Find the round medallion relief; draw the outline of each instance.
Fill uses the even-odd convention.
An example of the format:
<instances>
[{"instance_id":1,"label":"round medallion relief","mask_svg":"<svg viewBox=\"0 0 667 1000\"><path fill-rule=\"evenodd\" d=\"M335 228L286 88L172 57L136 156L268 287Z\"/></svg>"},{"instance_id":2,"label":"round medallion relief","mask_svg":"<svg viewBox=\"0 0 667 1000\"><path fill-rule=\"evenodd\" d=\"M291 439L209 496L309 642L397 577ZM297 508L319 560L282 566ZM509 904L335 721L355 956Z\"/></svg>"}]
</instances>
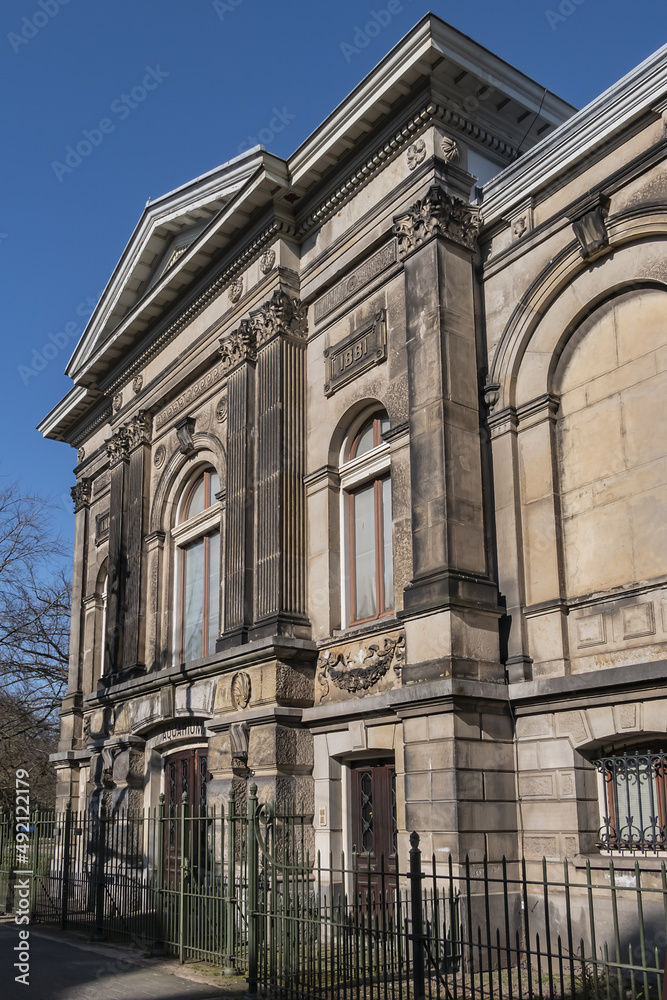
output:
<instances>
[{"instance_id":1,"label":"round medallion relief","mask_svg":"<svg viewBox=\"0 0 667 1000\"><path fill-rule=\"evenodd\" d=\"M249 674L245 672L239 672L234 675L231 684L231 699L234 706L237 710L243 710L248 706L251 695L251 682Z\"/></svg>"},{"instance_id":2,"label":"round medallion relief","mask_svg":"<svg viewBox=\"0 0 667 1000\"><path fill-rule=\"evenodd\" d=\"M155 467L159 470L164 465L166 458L166 450L164 445L160 445L156 450L153 459Z\"/></svg>"}]
</instances>

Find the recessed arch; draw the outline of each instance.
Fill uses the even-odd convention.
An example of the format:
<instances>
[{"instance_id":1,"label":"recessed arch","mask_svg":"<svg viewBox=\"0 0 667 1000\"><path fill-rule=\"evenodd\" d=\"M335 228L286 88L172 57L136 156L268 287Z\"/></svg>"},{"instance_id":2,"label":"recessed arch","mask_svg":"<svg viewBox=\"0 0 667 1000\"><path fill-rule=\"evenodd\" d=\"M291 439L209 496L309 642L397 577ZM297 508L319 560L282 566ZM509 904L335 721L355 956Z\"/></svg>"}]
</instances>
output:
<instances>
[{"instance_id":1,"label":"recessed arch","mask_svg":"<svg viewBox=\"0 0 667 1000\"><path fill-rule=\"evenodd\" d=\"M226 454L222 443L211 435L202 433L193 435L194 451L186 456L176 449L166 463L155 490L150 519L150 532L166 531L173 525L175 516L175 507L185 481L194 474L197 468L211 465L218 474L222 490L226 483Z\"/></svg>"},{"instance_id":2,"label":"recessed arch","mask_svg":"<svg viewBox=\"0 0 667 1000\"><path fill-rule=\"evenodd\" d=\"M592 263L582 260L576 240L553 258L532 283L516 307L494 351L489 373L489 382L499 384L498 411L508 406L518 407L551 391L550 381L558 358L568 338L592 309L604 299L633 285L646 284L667 289L667 269L665 265L665 242L667 238L667 208L658 205L642 215L632 212L609 221L610 251Z\"/></svg>"},{"instance_id":3,"label":"recessed arch","mask_svg":"<svg viewBox=\"0 0 667 1000\"><path fill-rule=\"evenodd\" d=\"M382 412L388 415L391 423L391 416L384 402L374 397L365 397L356 401L342 414L335 427L330 440L328 461L330 465L337 467L341 460L341 453L346 439L355 433L374 412Z\"/></svg>"}]
</instances>

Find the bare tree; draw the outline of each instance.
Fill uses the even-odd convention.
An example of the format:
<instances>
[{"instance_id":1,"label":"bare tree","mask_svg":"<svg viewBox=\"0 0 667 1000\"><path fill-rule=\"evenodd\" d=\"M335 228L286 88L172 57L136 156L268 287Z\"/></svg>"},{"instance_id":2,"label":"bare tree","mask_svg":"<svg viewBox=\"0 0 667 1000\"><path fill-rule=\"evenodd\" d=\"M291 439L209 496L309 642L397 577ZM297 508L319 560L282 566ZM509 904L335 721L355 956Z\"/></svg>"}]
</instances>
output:
<instances>
[{"instance_id":1,"label":"bare tree","mask_svg":"<svg viewBox=\"0 0 667 1000\"><path fill-rule=\"evenodd\" d=\"M57 743L58 711L67 683L70 601L70 586L62 568L64 548L53 530L52 507L46 498L24 494L16 483L0 490L0 804L14 786L14 770L22 766L31 771L32 793L45 803L52 798L54 776L47 757Z\"/></svg>"}]
</instances>

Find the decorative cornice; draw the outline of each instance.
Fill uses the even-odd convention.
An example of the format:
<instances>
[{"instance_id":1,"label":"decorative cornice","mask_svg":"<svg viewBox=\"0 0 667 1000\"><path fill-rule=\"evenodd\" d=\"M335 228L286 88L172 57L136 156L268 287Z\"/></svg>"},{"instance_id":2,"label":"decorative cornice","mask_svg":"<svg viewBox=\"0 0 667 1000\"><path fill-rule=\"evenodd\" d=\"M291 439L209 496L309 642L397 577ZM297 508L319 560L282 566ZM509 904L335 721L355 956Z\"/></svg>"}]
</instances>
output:
<instances>
[{"instance_id":1,"label":"decorative cornice","mask_svg":"<svg viewBox=\"0 0 667 1000\"><path fill-rule=\"evenodd\" d=\"M434 237L448 238L470 250L474 250L480 226L479 215L474 208L460 199L450 196L438 185L432 185L424 198L416 202L406 213L395 217L392 231L398 238L399 256L404 258L410 253L424 244Z\"/></svg>"},{"instance_id":2,"label":"decorative cornice","mask_svg":"<svg viewBox=\"0 0 667 1000\"><path fill-rule=\"evenodd\" d=\"M74 506L74 512L76 513L80 510L89 505L91 499L92 483L92 479L82 479L73 486L70 491Z\"/></svg>"},{"instance_id":3,"label":"decorative cornice","mask_svg":"<svg viewBox=\"0 0 667 1000\"><path fill-rule=\"evenodd\" d=\"M255 328L253 321L249 319L244 319L238 328L234 330L225 338L221 338L219 351L223 374L227 374L246 361L255 362L257 353L257 348Z\"/></svg>"},{"instance_id":4,"label":"decorative cornice","mask_svg":"<svg viewBox=\"0 0 667 1000\"><path fill-rule=\"evenodd\" d=\"M246 246L234 259L194 300L178 317L163 330L150 345L109 387L108 392L112 393L128 384L165 346L196 318L208 305L222 294L233 280L257 257L263 252L267 244L273 242L277 236L295 236L295 226L283 220L276 220Z\"/></svg>"},{"instance_id":5,"label":"decorative cornice","mask_svg":"<svg viewBox=\"0 0 667 1000\"><path fill-rule=\"evenodd\" d=\"M474 137L475 141L492 149L504 157L511 163L517 156L517 150L467 118L431 100L399 130L368 158L366 162L342 183L334 193L303 221L299 225L295 234L301 238L312 229L322 224L339 210L340 206L356 194L358 189L367 183L408 145L413 144L417 136L431 124L443 124L460 132Z\"/></svg>"},{"instance_id":6,"label":"decorative cornice","mask_svg":"<svg viewBox=\"0 0 667 1000\"><path fill-rule=\"evenodd\" d=\"M251 314L251 320L255 333L257 348L261 347L280 335L304 342L307 338L307 309L298 298L292 297L280 288L276 288L271 299Z\"/></svg>"}]
</instances>

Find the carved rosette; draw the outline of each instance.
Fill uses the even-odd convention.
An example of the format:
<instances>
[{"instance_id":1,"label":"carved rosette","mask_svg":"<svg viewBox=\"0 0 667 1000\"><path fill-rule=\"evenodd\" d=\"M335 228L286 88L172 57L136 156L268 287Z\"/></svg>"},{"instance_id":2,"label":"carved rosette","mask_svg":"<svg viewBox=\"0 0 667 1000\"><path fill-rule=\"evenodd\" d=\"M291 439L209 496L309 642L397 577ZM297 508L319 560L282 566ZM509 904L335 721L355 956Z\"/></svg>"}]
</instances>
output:
<instances>
[{"instance_id":1,"label":"carved rosette","mask_svg":"<svg viewBox=\"0 0 667 1000\"><path fill-rule=\"evenodd\" d=\"M261 256L259 262L259 268L264 275L268 274L274 267L276 260L276 255L274 249L267 249Z\"/></svg>"},{"instance_id":2,"label":"carved rosette","mask_svg":"<svg viewBox=\"0 0 667 1000\"><path fill-rule=\"evenodd\" d=\"M424 139L418 139L415 143L408 147L407 152L407 158L408 166L411 171L423 162L426 156L426 144Z\"/></svg>"},{"instance_id":3,"label":"carved rosette","mask_svg":"<svg viewBox=\"0 0 667 1000\"><path fill-rule=\"evenodd\" d=\"M307 338L307 312L306 308L299 299L291 296L278 287L269 301L262 305L259 310L252 314L252 321L255 329L258 348L262 346L278 336L289 337L296 340L303 341Z\"/></svg>"},{"instance_id":4,"label":"carved rosette","mask_svg":"<svg viewBox=\"0 0 667 1000\"><path fill-rule=\"evenodd\" d=\"M228 293L230 301L235 304L239 301L243 293L243 282L242 278L237 278L229 284Z\"/></svg>"},{"instance_id":5,"label":"carved rosette","mask_svg":"<svg viewBox=\"0 0 667 1000\"><path fill-rule=\"evenodd\" d=\"M112 401L113 411L117 412L122 408L123 400L122 390L114 395Z\"/></svg>"},{"instance_id":6,"label":"carved rosette","mask_svg":"<svg viewBox=\"0 0 667 1000\"><path fill-rule=\"evenodd\" d=\"M246 709L250 701L251 695L251 680L248 672L239 672L234 675L231 684L231 700L234 708L240 711Z\"/></svg>"},{"instance_id":7,"label":"carved rosette","mask_svg":"<svg viewBox=\"0 0 667 1000\"><path fill-rule=\"evenodd\" d=\"M317 668L318 682L323 688L322 698L327 695L329 688L329 681L338 689L352 694L371 689L384 677L392 666L399 677L403 665L405 652L405 635L401 632L396 638L384 637L381 645L374 643L356 652L340 652L334 658L328 649L319 658Z\"/></svg>"},{"instance_id":8,"label":"carved rosette","mask_svg":"<svg viewBox=\"0 0 667 1000\"><path fill-rule=\"evenodd\" d=\"M460 158L460 151L457 142L452 138L445 136L441 142L441 149L445 160L450 163L455 164L459 162Z\"/></svg>"},{"instance_id":9,"label":"carved rosette","mask_svg":"<svg viewBox=\"0 0 667 1000\"><path fill-rule=\"evenodd\" d=\"M86 454L84 447L80 447L77 452L77 462L80 464L84 461Z\"/></svg>"},{"instance_id":10,"label":"carved rosette","mask_svg":"<svg viewBox=\"0 0 667 1000\"><path fill-rule=\"evenodd\" d=\"M255 362L256 358L256 336L253 323L247 319L241 322L240 326L227 337L221 339L219 351L223 373L227 374L245 361Z\"/></svg>"},{"instance_id":11,"label":"carved rosette","mask_svg":"<svg viewBox=\"0 0 667 1000\"><path fill-rule=\"evenodd\" d=\"M140 374L133 379L132 384L133 393L137 394L140 392L143 386L143 375Z\"/></svg>"},{"instance_id":12,"label":"carved rosette","mask_svg":"<svg viewBox=\"0 0 667 1000\"><path fill-rule=\"evenodd\" d=\"M222 423L227 417L227 396L223 395L219 400L216 406L216 418L217 422Z\"/></svg>"},{"instance_id":13,"label":"carved rosette","mask_svg":"<svg viewBox=\"0 0 667 1000\"><path fill-rule=\"evenodd\" d=\"M166 457L166 449L164 445L159 445L155 452L153 459L154 465L158 470L162 468L165 463Z\"/></svg>"},{"instance_id":14,"label":"carved rosette","mask_svg":"<svg viewBox=\"0 0 667 1000\"><path fill-rule=\"evenodd\" d=\"M130 445L130 436L126 427L120 427L106 443L107 452L110 463L112 467L129 457Z\"/></svg>"},{"instance_id":15,"label":"carved rosette","mask_svg":"<svg viewBox=\"0 0 667 1000\"><path fill-rule=\"evenodd\" d=\"M75 484L70 490L72 499L74 504L74 509L75 513L82 509L90 503L92 482L88 479L83 479Z\"/></svg>"},{"instance_id":16,"label":"carved rosette","mask_svg":"<svg viewBox=\"0 0 667 1000\"><path fill-rule=\"evenodd\" d=\"M471 250L475 249L480 225L478 214L474 208L460 199L450 196L437 185L433 185L424 198L417 202L403 215L395 217L392 231L398 238L399 254L402 258L434 237L442 237L447 238Z\"/></svg>"}]
</instances>

